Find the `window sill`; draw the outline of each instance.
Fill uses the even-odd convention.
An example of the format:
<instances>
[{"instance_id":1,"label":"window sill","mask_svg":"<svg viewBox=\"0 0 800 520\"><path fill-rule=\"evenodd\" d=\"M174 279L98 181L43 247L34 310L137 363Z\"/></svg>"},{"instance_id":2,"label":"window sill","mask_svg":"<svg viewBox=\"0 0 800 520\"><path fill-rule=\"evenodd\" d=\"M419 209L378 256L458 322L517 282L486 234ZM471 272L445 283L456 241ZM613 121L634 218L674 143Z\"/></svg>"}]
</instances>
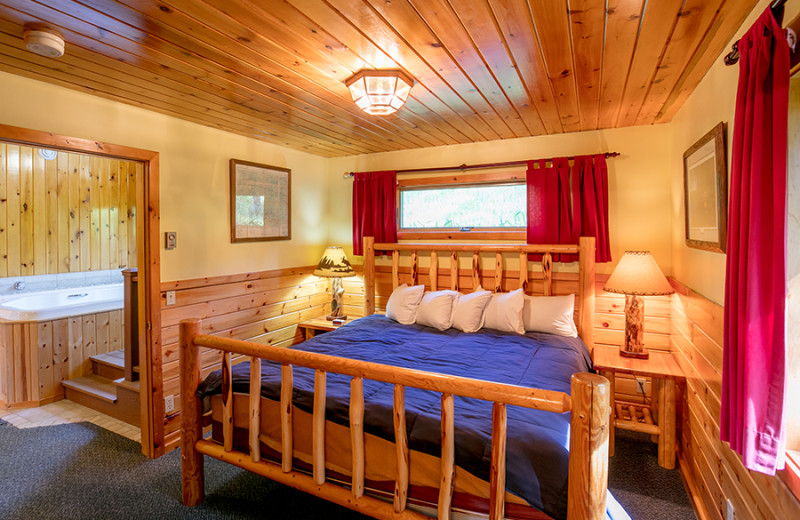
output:
<instances>
[{"instance_id":1,"label":"window sill","mask_svg":"<svg viewBox=\"0 0 800 520\"><path fill-rule=\"evenodd\" d=\"M800 451L794 450L787 450L786 457L786 466L784 470L777 473L781 479L798 500L800 500Z\"/></svg>"},{"instance_id":2,"label":"window sill","mask_svg":"<svg viewBox=\"0 0 800 520\"><path fill-rule=\"evenodd\" d=\"M438 230L432 231L398 231L397 236L397 240L476 240L480 241L499 240L511 240L525 242L528 233L524 230L510 230L506 231L494 230L482 230L464 231L454 230L450 231Z\"/></svg>"}]
</instances>

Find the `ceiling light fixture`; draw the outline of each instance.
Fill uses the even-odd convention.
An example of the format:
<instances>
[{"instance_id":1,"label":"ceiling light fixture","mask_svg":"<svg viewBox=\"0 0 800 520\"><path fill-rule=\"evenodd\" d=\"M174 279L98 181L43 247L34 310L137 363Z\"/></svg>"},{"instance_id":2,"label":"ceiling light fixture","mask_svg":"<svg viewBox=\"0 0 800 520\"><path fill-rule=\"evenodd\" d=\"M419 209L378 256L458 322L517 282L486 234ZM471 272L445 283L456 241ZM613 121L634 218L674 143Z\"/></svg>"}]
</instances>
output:
<instances>
[{"instance_id":1,"label":"ceiling light fixture","mask_svg":"<svg viewBox=\"0 0 800 520\"><path fill-rule=\"evenodd\" d=\"M44 27L35 27L31 26L24 29L23 38L26 48L32 52L42 56L54 58L61 57L64 53L65 47L65 43L61 34L56 30Z\"/></svg>"},{"instance_id":2,"label":"ceiling light fixture","mask_svg":"<svg viewBox=\"0 0 800 520\"><path fill-rule=\"evenodd\" d=\"M349 89L353 100L359 108L372 115L386 115L394 113L404 104L414 83L412 78L400 70L361 70L344 82Z\"/></svg>"}]
</instances>

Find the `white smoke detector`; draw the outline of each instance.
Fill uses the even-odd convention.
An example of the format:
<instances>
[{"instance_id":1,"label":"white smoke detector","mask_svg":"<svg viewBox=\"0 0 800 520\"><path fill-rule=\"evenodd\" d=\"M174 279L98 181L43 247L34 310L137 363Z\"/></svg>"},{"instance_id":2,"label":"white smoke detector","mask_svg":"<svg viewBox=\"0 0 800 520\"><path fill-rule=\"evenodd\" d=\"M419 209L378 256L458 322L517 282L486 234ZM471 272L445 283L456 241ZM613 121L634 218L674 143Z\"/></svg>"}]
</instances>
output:
<instances>
[{"instance_id":1,"label":"white smoke detector","mask_svg":"<svg viewBox=\"0 0 800 520\"><path fill-rule=\"evenodd\" d=\"M55 58L60 57L64 54L65 46L64 39L54 31L37 29L24 29L23 38L26 48L32 52L47 57Z\"/></svg>"}]
</instances>

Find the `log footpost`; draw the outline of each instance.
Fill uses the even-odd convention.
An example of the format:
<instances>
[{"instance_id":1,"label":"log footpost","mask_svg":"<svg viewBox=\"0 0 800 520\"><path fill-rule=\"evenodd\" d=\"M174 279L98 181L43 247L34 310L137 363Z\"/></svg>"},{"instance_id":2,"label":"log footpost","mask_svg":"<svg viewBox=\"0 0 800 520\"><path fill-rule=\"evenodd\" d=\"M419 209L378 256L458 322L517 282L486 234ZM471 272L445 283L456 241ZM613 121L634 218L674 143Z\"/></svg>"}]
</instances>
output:
<instances>
[{"instance_id":1,"label":"log footpost","mask_svg":"<svg viewBox=\"0 0 800 520\"><path fill-rule=\"evenodd\" d=\"M601 520L605 517L608 474L608 453L610 406L610 382L605 378L597 374L579 373L572 376L571 385L571 393L572 405L571 418L568 495L568 520Z\"/></svg>"},{"instance_id":2,"label":"log footpost","mask_svg":"<svg viewBox=\"0 0 800 520\"><path fill-rule=\"evenodd\" d=\"M200 322L196 320L183 320L180 324L180 356L181 378L181 465L182 503L187 506L196 506L204 500L204 477L203 456L196 448L196 443L202 439L202 402L196 395L197 388L200 383L200 361L197 347L194 342L194 337L200 333Z\"/></svg>"}]
</instances>

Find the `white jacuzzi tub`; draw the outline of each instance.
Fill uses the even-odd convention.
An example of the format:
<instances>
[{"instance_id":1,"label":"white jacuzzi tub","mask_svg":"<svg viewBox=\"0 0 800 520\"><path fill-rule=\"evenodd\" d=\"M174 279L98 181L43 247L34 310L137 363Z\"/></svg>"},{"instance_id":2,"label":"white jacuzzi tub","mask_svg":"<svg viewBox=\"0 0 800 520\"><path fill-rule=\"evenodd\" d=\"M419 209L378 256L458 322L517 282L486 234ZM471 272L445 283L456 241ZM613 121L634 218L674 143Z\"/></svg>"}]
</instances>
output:
<instances>
[{"instance_id":1,"label":"white jacuzzi tub","mask_svg":"<svg viewBox=\"0 0 800 520\"><path fill-rule=\"evenodd\" d=\"M0 319L13 322L28 322L54 320L69 317L121 309L124 307L124 294L123 283L102 285L17 294L0 297Z\"/></svg>"}]
</instances>

